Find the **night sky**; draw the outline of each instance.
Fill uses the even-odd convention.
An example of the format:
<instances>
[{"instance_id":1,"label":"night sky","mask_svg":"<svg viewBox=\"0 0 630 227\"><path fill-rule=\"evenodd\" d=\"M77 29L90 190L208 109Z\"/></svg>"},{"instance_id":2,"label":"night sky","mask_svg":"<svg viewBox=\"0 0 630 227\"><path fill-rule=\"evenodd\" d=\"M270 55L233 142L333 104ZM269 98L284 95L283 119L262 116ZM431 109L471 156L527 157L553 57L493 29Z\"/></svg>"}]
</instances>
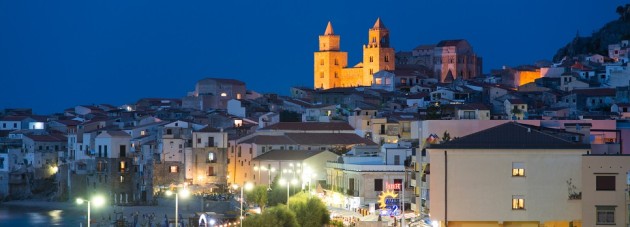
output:
<instances>
[{"instance_id":1,"label":"night sky","mask_svg":"<svg viewBox=\"0 0 630 227\"><path fill-rule=\"evenodd\" d=\"M9 0L0 2L0 108L30 107L40 114L59 112L76 105L106 103L117 105L134 102L143 97L182 97L192 90L196 81L205 77L235 78L244 81L250 90L287 94L291 85L313 86L313 52L318 48L318 35L322 34L328 21L332 21L335 33L341 35L341 48L349 53L349 66L360 62L363 44L367 42L367 32L378 16L390 30L391 44L396 51L409 50L421 44L434 44L443 39L467 39L484 61L484 72L506 65L513 66L532 63L537 60L549 59L579 31L581 35L589 35L607 22L617 18L615 7L628 2L617 0L592 0L588 1L564 0L481 0L477 1L463 0L439 1L418 0L384 1L307 0L177 1L154 0L146 1L108 1L104 0L50 1L29 1Z\"/></svg>"}]
</instances>

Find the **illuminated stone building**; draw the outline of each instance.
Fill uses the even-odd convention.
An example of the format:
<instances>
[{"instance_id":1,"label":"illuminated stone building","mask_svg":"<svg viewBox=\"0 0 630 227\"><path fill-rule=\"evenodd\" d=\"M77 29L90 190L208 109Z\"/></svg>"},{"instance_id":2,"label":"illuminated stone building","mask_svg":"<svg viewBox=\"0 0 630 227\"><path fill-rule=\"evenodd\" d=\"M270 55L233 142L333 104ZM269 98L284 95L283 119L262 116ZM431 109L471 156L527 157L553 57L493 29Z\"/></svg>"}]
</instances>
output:
<instances>
[{"instance_id":1,"label":"illuminated stone building","mask_svg":"<svg viewBox=\"0 0 630 227\"><path fill-rule=\"evenodd\" d=\"M481 58L475 54L471 45L465 40L461 39L459 40L443 40L437 44L434 50L434 73L440 82L445 82L449 83L460 77L465 80L467 80L475 77L481 75L482 71L482 62Z\"/></svg>"},{"instance_id":2,"label":"illuminated stone building","mask_svg":"<svg viewBox=\"0 0 630 227\"><path fill-rule=\"evenodd\" d=\"M374 73L383 70L393 71L395 68L395 62L394 49L389 46L389 31L379 18L376 22L373 27L369 29L368 43L363 46L363 61L357 64L352 67L348 67L347 60L348 62L347 52L340 51L340 36L334 33L331 22L329 22L323 35L319 35L319 51L314 53L314 88L319 89L326 89L338 87L371 86Z\"/></svg>"}]
</instances>

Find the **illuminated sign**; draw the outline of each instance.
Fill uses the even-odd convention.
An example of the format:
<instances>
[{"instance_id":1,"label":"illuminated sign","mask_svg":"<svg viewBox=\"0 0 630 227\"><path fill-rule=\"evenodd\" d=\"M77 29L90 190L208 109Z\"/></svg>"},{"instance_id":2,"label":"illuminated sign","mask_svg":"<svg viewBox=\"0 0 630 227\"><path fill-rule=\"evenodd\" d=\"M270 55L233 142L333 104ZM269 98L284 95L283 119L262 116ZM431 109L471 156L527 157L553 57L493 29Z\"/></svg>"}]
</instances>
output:
<instances>
[{"instance_id":1,"label":"illuminated sign","mask_svg":"<svg viewBox=\"0 0 630 227\"><path fill-rule=\"evenodd\" d=\"M401 185L400 183L392 184L387 184L386 182L386 186L387 190L401 190Z\"/></svg>"},{"instance_id":2,"label":"illuminated sign","mask_svg":"<svg viewBox=\"0 0 630 227\"><path fill-rule=\"evenodd\" d=\"M391 206L395 204L393 203L396 202L400 199L397 199L398 195L398 194L393 191L388 190L381 193L381 195L379 195L379 199L378 202L381 209L383 209Z\"/></svg>"}]
</instances>

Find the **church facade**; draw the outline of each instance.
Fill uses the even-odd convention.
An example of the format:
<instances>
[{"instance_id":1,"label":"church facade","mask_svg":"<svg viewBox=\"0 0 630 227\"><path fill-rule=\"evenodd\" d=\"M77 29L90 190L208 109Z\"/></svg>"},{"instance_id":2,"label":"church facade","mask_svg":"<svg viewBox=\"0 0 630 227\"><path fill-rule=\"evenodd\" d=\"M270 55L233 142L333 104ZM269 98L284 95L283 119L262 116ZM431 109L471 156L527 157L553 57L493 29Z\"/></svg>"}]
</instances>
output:
<instances>
[{"instance_id":1,"label":"church facade","mask_svg":"<svg viewBox=\"0 0 630 227\"><path fill-rule=\"evenodd\" d=\"M373 76L376 72L384 70L389 71L395 70L395 53L394 49L390 47L389 31L378 17L373 27L369 29L368 36L368 43L363 46L363 61L351 67L348 67L348 57L347 52L341 51L340 44L340 36L334 33L331 22L329 22L323 35L319 35L319 51L314 53L314 89L326 89L340 87L370 86L373 82Z\"/></svg>"}]
</instances>

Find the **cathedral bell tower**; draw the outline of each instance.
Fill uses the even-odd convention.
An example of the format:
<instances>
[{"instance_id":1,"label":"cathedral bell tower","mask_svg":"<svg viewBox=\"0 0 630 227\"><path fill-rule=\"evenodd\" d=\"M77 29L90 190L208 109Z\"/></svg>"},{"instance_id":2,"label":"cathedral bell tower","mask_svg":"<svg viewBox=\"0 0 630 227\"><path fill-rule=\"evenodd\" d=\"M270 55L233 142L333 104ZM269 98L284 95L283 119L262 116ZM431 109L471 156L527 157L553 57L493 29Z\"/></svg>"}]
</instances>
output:
<instances>
[{"instance_id":1,"label":"cathedral bell tower","mask_svg":"<svg viewBox=\"0 0 630 227\"><path fill-rule=\"evenodd\" d=\"M319 51L314 53L314 89L327 89L341 86L342 71L347 65L347 52L340 51L340 36L335 34L334 33L331 22L328 22L326 29L323 35L319 35Z\"/></svg>"},{"instance_id":2,"label":"cathedral bell tower","mask_svg":"<svg viewBox=\"0 0 630 227\"><path fill-rule=\"evenodd\" d=\"M364 86L372 85L373 75L379 71L384 70L391 71L395 70L395 54L394 49L390 47L389 38L389 31L378 17L373 27L369 29L369 39L367 44L363 46L363 76L362 80Z\"/></svg>"}]
</instances>

